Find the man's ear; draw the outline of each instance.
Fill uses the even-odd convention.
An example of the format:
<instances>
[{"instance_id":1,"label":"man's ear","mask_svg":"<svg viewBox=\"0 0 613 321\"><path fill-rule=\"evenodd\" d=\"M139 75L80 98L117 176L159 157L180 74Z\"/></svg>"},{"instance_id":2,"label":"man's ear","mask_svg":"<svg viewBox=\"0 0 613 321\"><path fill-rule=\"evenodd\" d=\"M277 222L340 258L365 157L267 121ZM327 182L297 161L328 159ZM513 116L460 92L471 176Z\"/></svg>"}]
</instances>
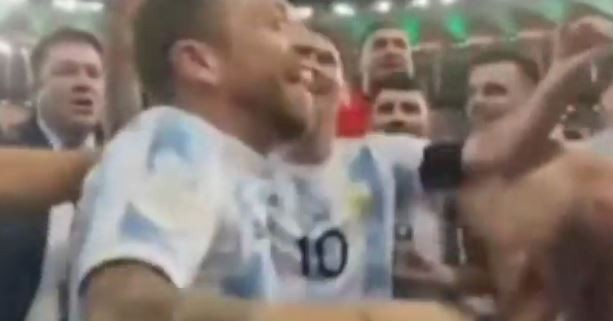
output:
<instances>
[{"instance_id":1,"label":"man's ear","mask_svg":"<svg viewBox=\"0 0 613 321\"><path fill-rule=\"evenodd\" d=\"M214 86L219 82L220 76L220 64L218 51L212 47L199 41L186 39L177 41L172 47L170 51L170 60L174 70L173 75L179 80L211 85Z\"/></svg>"}]
</instances>

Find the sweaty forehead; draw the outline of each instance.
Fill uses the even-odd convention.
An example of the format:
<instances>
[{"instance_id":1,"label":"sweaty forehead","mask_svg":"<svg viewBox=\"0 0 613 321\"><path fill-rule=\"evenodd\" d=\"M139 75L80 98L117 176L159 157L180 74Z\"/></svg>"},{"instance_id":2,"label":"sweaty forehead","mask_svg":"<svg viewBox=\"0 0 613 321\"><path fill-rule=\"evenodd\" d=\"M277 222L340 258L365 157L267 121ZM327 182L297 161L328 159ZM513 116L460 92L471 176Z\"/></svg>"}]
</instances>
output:
<instances>
[{"instance_id":1,"label":"sweaty forehead","mask_svg":"<svg viewBox=\"0 0 613 321\"><path fill-rule=\"evenodd\" d=\"M98 51L88 44L77 42L62 42L56 44L49 48L45 56L44 65L54 64L60 62L69 61L78 63L82 63L100 65L102 64L102 59Z\"/></svg>"},{"instance_id":2,"label":"sweaty forehead","mask_svg":"<svg viewBox=\"0 0 613 321\"><path fill-rule=\"evenodd\" d=\"M372 41L374 41L380 39L401 39L407 41L408 41L408 38L405 32L401 30L397 29L382 29L373 33L371 37Z\"/></svg>"},{"instance_id":3,"label":"sweaty forehead","mask_svg":"<svg viewBox=\"0 0 613 321\"><path fill-rule=\"evenodd\" d=\"M514 62L498 62L496 63L484 64L473 67L470 73L470 84L474 86L483 85L487 83L494 83L506 86L510 88L527 80L523 77L520 69Z\"/></svg>"}]
</instances>

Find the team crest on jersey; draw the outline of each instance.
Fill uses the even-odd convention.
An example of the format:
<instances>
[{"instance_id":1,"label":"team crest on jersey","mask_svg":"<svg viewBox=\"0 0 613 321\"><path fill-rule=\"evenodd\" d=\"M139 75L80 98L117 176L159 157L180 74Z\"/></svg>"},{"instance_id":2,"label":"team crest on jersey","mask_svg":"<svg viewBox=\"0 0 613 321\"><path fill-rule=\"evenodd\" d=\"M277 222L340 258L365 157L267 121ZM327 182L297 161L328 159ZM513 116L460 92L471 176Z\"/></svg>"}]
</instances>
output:
<instances>
[{"instance_id":1,"label":"team crest on jersey","mask_svg":"<svg viewBox=\"0 0 613 321\"><path fill-rule=\"evenodd\" d=\"M360 217L372 212L373 200L372 194L369 187L366 183L362 182L353 182L349 184L348 190L348 194L346 197L346 204L348 211L352 217Z\"/></svg>"}]
</instances>

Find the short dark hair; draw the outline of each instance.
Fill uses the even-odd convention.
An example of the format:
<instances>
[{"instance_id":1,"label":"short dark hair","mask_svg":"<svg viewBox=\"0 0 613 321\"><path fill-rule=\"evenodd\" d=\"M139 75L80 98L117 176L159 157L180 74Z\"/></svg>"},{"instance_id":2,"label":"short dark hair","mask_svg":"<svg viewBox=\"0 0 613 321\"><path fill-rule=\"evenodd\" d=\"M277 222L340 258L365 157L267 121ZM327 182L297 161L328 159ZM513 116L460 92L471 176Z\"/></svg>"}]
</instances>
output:
<instances>
[{"instance_id":1,"label":"short dark hair","mask_svg":"<svg viewBox=\"0 0 613 321\"><path fill-rule=\"evenodd\" d=\"M540 73L538 65L534 60L526 56L515 50L509 49L494 49L490 50L487 50L479 54L472 59L470 63L470 71L479 66L504 62L510 62L516 65L527 78L531 80L536 84L540 81Z\"/></svg>"},{"instance_id":2,"label":"short dark hair","mask_svg":"<svg viewBox=\"0 0 613 321\"><path fill-rule=\"evenodd\" d=\"M89 45L93 48L102 56L103 54L103 46L96 36L89 32L69 27L63 27L43 37L36 45L33 49L31 55L31 61L32 71L35 79L38 79L43 65L51 48L61 43L81 43Z\"/></svg>"},{"instance_id":3,"label":"short dark hair","mask_svg":"<svg viewBox=\"0 0 613 321\"><path fill-rule=\"evenodd\" d=\"M423 93L423 91L416 79L412 77L406 72L395 72L373 83L373 89L372 93L371 100L375 100L380 93L385 90L391 90L414 91L419 91Z\"/></svg>"},{"instance_id":4,"label":"short dark hair","mask_svg":"<svg viewBox=\"0 0 613 321\"><path fill-rule=\"evenodd\" d=\"M203 39L213 43L218 44L224 39L222 29L222 4L225 0L147 0L143 3L135 23L135 58L136 68L146 92L157 102L168 102L174 94L172 66L169 57L169 51L178 39Z\"/></svg>"},{"instance_id":5,"label":"short dark hair","mask_svg":"<svg viewBox=\"0 0 613 321\"><path fill-rule=\"evenodd\" d=\"M354 72L355 58L351 49L352 44L349 40L349 36L345 33L337 28L335 26L320 20L312 20L307 23L307 27L313 32L327 39L335 48L338 51L343 69L344 77L348 80Z\"/></svg>"}]
</instances>

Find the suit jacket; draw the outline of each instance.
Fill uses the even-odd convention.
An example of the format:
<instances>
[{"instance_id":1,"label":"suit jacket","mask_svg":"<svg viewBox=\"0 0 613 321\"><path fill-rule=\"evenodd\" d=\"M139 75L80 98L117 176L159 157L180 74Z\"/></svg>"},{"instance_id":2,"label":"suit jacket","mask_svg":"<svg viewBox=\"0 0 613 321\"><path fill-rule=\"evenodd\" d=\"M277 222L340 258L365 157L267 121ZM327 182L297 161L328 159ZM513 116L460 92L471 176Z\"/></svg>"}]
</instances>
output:
<instances>
[{"instance_id":1,"label":"suit jacket","mask_svg":"<svg viewBox=\"0 0 613 321\"><path fill-rule=\"evenodd\" d=\"M32 213L25 216L17 216L10 213L0 213L0 319L8 321L23 321L27 316L41 282L50 225L49 209L44 213ZM36 116L32 118L17 129L17 137L6 138L0 142L4 146L23 146L46 149L52 149L51 144L36 121Z\"/></svg>"}]
</instances>

